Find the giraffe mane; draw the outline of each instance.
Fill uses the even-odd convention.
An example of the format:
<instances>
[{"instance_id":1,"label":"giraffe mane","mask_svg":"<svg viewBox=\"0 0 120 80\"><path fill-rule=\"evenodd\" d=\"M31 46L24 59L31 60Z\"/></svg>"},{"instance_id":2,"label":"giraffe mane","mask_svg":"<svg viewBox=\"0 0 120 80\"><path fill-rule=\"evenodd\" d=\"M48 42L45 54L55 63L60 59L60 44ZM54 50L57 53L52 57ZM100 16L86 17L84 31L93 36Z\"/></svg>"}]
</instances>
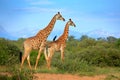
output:
<instances>
[{"instance_id":1,"label":"giraffe mane","mask_svg":"<svg viewBox=\"0 0 120 80\"><path fill-rule=\"evenodd\" d=\"M60 14L60 12L57 13Z\"/></svg>"},{"instance_id":2,"label":"giraffe mane","mask_svg":"<svg viewBox=\"0 0 120 80\"><path fill-rule=\"evenodd\" d=\"M53 39L54 42L57 37L57 34Z\"/></svg>"}]
</instances>

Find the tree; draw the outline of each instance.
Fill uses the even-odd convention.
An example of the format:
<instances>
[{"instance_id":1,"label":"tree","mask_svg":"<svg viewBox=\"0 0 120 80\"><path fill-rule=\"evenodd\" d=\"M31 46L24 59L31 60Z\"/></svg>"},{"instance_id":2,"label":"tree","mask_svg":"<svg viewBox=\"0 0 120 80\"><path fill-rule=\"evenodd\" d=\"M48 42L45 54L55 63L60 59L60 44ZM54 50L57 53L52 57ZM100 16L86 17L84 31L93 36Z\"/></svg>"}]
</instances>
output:
<instances>
[{"instance_id":1,"label":"tree","mask_svg":"<svg viewBox=\"0 0 120 80\"><path fill-rule=\"evenodd\" d=\"M116 45L116 46L120 48L120 37L118 40L117 38Z\"/></svg>"},{"instance_id":2,"label":"tree","mask_svg":"<svg viewBox=\"0 0 120 80\"><path fill-rule=\"evenodd\" d=\"M75 40L74 36L69 36L68 39L68 41L74 41Z\"/></svg>"},{"instance_id":3,"label":"tree","mask_svg":"<svg viewBox=\"0 0 120 80\"><path fill-rule=\"evenodd\" d=\"M13 43L12 45L11 41L3 39L0 39L0 65L10 65L16 63L20 62L19 61L19 57L20 49L19 51L18 47L16 47Z\"/></svg>"},{"instance_id":4,"label":"tree","mask_svg":"<svg viewBox=\"0 0 120 80\"><path fill-rule=\"evenodd\" d=\"M107 37L107 41L110 42L114 42L118 39L114 38L116 37L111 36Z\"/></svg>"},{"instance_id":5,"label":"tree","mask_svg":"<svg viewBox=\"0 0 120 80\"><path fill-rule=\"evenodd\" d=\"M97 38L98 41L106 41L106 39L102 37Z\"/></svg>"},{"instance_id":6,"label":"tree","mask_svg":"<svg viewBox=\"0 0 120 80\"><path fill-rule=\"evenodd\" d=\"M80 39L80 41L82 41L89 38L87 35L82 35Z\"/></svg>"}]
</instances>

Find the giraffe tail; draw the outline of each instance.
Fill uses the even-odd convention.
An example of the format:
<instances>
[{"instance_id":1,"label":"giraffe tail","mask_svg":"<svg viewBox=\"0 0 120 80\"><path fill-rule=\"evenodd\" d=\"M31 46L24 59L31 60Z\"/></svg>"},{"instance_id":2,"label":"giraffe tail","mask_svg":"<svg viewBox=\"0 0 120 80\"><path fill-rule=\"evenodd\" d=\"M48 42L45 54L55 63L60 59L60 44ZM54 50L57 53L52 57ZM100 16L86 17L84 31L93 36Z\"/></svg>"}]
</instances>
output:
<instances>
[{"instance_id":1,"label":"giraffe tail","mask_svg":"<svg viewBox=\"0 0 120 80\"><path fill-rule=\"evenodd\" d=\"M53 39L54 42L57 37L56 35Z\"/></svg>"},{"instance_id":2,"label":"giraffe tail","mask_svg":"<svg viewBox=\"0 0 120 80\"><path fill-rule=\"evenodd\" d=\"M20 64L22 61L22 52L20 51L19 56Z\"/></svg>"}]
</instances>

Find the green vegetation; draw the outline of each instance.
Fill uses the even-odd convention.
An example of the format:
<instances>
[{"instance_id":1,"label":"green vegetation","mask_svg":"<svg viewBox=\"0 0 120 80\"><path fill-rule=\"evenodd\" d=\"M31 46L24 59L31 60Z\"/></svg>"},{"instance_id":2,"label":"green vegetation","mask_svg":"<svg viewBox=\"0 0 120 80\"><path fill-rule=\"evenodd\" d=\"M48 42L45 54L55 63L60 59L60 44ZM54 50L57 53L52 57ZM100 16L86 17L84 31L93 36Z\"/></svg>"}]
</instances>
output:
<instances>
[{"instance_id":1,"label":"green vegetation","mask_svg":"<svg viewBox=\"0 0 120 80\"><path fill-rule=\"evenodd\" d=\"M119 76L113 75L109 75L104 79L107 80L120 80L120 74Z\"/></svg>"},{"instance_id":2,"label":"green vegetation","mask_svg":"<svg viewBox=\"0 0 120 80\"><path fill-rule=\"evenodd\" d=\"M119 75L117 74L120 74L120 38L116 38L111 36L106 38L102 38L94 39L85 35L84 35L79 39L75 39L74 36L70 36L68 39L67 44L65 51L65 59L63 63L60 59L60 53L58 52L57 51L53 57L51 65L52 70L48 70L46 66L46 63L45 58L43 53L39 61L38 68L36 71L32 70L32 71L28 69L27 61L25 61L24 67L22 71L20 73L19 68L20 68L19 53L22 52L23 52L23 41L26 39L21 38L16 41L7 40L2 38L0 38L0 66L3 68L0 68L0 72L9 72L14 76L10 77L0 76L0 80L19 80L19 78L23 80L28 80L32 79L32 74L37 72L50 73L69 73L83 75L93 75L106 74L108 75L106 79L104 80L115 80L120 79ZM34 66L37 57L38 51L33 50L30 55L31 65ZM7 70L6 68L7 66Z\"/></svg>"},{"instance_id":3,"label":"green vegetation","mask_svg":"<svg viewBox=\"0 0 120 80\"><path fill-rule=\"evenodd\" d=\"M0 65L12 65L17 63L18 65L19 61L19 55L20 51L18 47L17 47L8 40L2 39L0 39Z\"/></svg>"}]
</instances>

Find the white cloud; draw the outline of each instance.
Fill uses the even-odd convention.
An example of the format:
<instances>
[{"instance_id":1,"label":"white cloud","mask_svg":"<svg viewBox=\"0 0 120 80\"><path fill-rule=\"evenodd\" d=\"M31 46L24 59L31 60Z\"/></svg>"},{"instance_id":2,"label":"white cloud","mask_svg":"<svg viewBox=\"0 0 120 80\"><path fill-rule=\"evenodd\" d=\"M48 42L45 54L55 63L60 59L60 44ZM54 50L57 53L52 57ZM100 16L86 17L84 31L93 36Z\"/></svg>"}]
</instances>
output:
<instances>
[{"instance_id":1,"label":"white cloud","mask_svg":"<svg viewBox=\"0 0 120 80\"><path fill-rule=\"evenodd\" d=\"M59 12L57 11L61 12L65 12L66 10L62 8L46 8L34 7L29 7L25 8L18 8L14 10L22 11L33 12L41 12L39 13L44 12Z\"/></svg>"}]
</instances>

